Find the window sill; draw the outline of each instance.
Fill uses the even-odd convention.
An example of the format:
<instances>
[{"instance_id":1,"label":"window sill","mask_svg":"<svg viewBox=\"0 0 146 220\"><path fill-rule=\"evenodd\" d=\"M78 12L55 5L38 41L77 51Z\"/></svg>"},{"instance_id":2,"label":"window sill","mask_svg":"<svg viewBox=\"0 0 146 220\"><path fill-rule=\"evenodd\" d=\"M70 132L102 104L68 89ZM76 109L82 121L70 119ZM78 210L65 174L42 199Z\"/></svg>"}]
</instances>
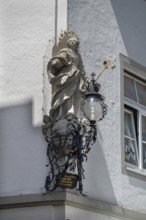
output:
<instances>
[{"instance_id":1,"label":"window sill","mask_svg":"<svg viewBox=\"0 0 146 220\"><path fill-rule=\"evenodd\" d=\"M133 168L126 166L126 170L136 173L136 174L140 174L141 175L146 176L146 170Z\"/></svg>"}]
</instances>

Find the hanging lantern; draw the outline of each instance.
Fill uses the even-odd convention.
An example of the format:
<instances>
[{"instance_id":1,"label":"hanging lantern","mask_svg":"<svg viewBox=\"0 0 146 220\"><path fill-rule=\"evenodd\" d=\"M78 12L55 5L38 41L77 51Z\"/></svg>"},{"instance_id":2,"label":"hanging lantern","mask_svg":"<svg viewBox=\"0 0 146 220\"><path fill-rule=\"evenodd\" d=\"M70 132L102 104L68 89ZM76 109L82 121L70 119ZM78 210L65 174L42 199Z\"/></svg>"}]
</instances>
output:
<instances>
[{"instance_id":1,"label":"hanging lantern","mask_svg":"<svg viewBox=\"0 0 146 220\"><path fill-rule=\"evenodd\" d=\"M105 103L104 104L104 99L102 95L98 93L98 92L100 88L100 84L97 83L94 78L95 74L93 73L91 74L92 78L90 82L89 82L87 94L86 92L83 106L83 111L85 115L90 122L91 124L95 124L97 120L98 121L103 119L107 111L107 107Z\"/></svg>"}]
</instances>

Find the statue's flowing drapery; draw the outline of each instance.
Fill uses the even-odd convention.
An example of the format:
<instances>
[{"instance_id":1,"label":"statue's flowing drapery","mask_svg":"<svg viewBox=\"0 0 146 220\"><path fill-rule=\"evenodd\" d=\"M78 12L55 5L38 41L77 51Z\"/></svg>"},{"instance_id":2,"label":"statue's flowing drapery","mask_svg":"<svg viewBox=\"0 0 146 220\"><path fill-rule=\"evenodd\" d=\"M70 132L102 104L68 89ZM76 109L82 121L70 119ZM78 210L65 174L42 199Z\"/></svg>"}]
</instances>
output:
<instances>
[{"instance_id":1,"label":"statue's flowing drapery","mask_svg":"<svg viewBox=\"0 0 146 220\"><path fill-rule=\"evenodd\" d=\"M69 48L65 48L61 50L60 50L56 56L52 58L48 64L48 74L50 82L52 85L52 100L50 114L53 118L58 119L65 116L69 113L77 114L77 113L79 106L80 98L81 94L85 92L86 89L85 84L86 79L85 74L83 70L83 67L81 58L78 52L73 50Z\"/></svg>"}]
</instances>

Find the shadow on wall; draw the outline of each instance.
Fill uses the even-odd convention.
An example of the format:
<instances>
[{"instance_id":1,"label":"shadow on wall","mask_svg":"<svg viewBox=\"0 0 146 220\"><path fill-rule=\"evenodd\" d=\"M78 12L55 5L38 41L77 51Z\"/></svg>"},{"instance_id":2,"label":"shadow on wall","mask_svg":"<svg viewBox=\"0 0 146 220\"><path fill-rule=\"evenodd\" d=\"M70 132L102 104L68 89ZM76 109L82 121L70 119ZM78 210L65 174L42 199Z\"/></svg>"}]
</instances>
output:
<instances>
[{"instance_id":1,"label":"shadow on wall","mask_svg":"<svg viewBox=\"0 0 146 220\"><path fill-rule=\"evenodd\" d=\"M119 1L115 0L111 0L111 2L119 28L120 31L122 36L123 41L127 51L129 57L140 63L144 65L146 64L146 27L145 23L146 19L146 1L144 0L136 1L138 0L125 0Z\"/></svg>"},{"instance_id":2,"label":"shadow on wall","mask_svg":"<svg viewBox=\"0 0 146 220\"><path fill-rule=\"evenodd\" d=\"M84 190L87 195L88 196L104 202L112 204L117 205L117 202L110 177L108 169L107 164L103 150L103 143L99 128L97 126L97 130L98 136L95 145L91 146L91 150L88 155L88 161L84 163L85 173Z\"/></svg>"},{"instance_id":3,"label":"shadow on wall","mask_svg":"<svg viewBox=\"0 0 146 220\"><path fill-rule=\"evenodd\" d=\"M24 105L14 106L9 107L0 109L0 196L7 196L34 193L42 193L44 190L45 177L48 175L48 169L45 165L48 163L48 159L46 155L46 150L47 146L42 133L41 128L34 128L32 125L32 102ZM93 147L88 155L89 157L88 163L84 163L85 167L85 172L86 180L84 184L84 189L88 196L97 199L101 201L117 204L117 202L113 190L109 174L104 156L101 145L97 139L96 146ZM101 135L99 138L102 139Z\"/></svg>"},{"instance_id":4,"label":"shadow on wall","mask_svg":"<svg viewBox=\"0 0 146 220\"><path fill-rule=\"evenodd\" d=\"M47 175L47 170L45 166L48 162L46 154L47 145L42 134L41 128L34 128L32 125L32 103L21 105L8 107L0 109L0 196L13 195L32 193L41 193L44 187L45 182L45 178Z\"/></svg>"}]
</instances>

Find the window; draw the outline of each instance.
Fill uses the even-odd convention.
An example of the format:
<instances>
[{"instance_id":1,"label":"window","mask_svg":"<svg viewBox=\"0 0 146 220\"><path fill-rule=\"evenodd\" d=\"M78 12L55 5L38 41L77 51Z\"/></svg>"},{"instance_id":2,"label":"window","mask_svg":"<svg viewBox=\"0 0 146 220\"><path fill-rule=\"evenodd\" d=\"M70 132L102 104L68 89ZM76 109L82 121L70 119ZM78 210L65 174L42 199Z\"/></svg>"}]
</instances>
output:
<instances>
[{"instance_id":1,"label":"window","mask_svg":"<svg viewBox=\"0 0 146 220\"><path fill-rule=\"evenodd\" d=\"M123 71L124 95L124 129L124 156L127 167L131 167L133 169L137 169L146 172L146 71L141 74L140 75L141 71L140 71L135 68L131 67L130 62L128 65L124 65ZM127 66L128 68L125 67Z\"/></svg>"}]
</instances>

